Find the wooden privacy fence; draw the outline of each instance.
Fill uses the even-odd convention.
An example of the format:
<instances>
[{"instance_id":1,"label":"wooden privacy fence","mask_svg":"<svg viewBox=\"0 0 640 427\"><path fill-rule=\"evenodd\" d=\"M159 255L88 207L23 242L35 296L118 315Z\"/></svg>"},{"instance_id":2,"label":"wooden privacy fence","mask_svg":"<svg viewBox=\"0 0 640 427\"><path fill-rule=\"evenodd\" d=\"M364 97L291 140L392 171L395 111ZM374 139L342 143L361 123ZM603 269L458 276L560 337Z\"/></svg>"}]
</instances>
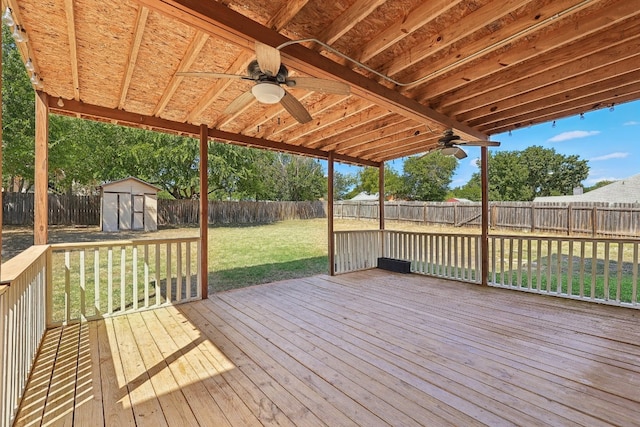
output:
<instances>
[{"instance_id":1,"label":"wooden privacy fence","mask_svg":"<svg viewBox=\"0 0 640 427\"><path fill-rule=\"evenodd\" d=\"M606 237L640 237L640 204L574 203L490 202L489 226L494 229L513 230L523 230L535 232L563 233L569 235L586 235ZM465 226L479 227L481 223L481 203L419 202L393 201L385 203L385 218L389 220L409 221L423 224L460 227ZM342 201L334 203L334 218L359 219L377 219L379 214L378 202L364 201Z\"/></svg>"},{"instance_id":2,"label":"wooden privacy fence","mask_svg":"<svg viewBox=\"0 0 640 427\"><path fill-rule=\"evenodd\" d=\"M266 223L283 220L321 218L326 217L326 203L322 201L302 201L298 202L280 201L209 201L209 207L208 224L260 223ZM199 200L158 200L158 225L198 224L199 220Z\"/></svg>"},{"instance_id":3,"label":"wooden privacy fence","mask_svg":"<svg viewBox=\"0 0 640 427\"><path fill-rule=\"evenodd\" d=\"M49 225L98 225L100 221L100 196L88 196L62 195L48 194L49 214ZM6 192L2 194L3 202L3 225L32 225L33 221L35 208L34 193L14 193Z\"/></svg>"},{"instance_id":4,"label":"wooden privacy fence","mask_svg":"<svg viewBox=\"0 0 640 427\"><path fill-rule=\"evenodd\" d=\"M295 219L326 218L326 202L320 201L283 202L261 201L209 201L209 224L265 223L283 220ZM49 225L77 225L96 226L100 225L100 214L101 196L71 196L50 194L49 199ZM199 200L171 200L159 199L157 204L159 225L172 225L199 224ZM33 226L34 210L34 193L3 193L3 225Z\"/></svg>"}]
</instances>

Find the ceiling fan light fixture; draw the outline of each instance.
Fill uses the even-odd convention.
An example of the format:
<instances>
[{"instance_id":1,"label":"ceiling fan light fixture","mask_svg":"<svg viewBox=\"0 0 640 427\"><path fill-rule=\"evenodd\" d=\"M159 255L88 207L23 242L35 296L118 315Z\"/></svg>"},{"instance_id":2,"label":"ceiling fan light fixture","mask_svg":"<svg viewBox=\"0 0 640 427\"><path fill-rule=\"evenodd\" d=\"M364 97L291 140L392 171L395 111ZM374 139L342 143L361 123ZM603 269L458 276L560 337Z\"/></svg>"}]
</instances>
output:
<instances>
[{"instance_id":1,"label":"ceiling fan light fixture","mask_svg":"<svg viewBox=\"0 0 640 427\"><path fill-rule=\"evenodd\" d=\"M259 83L251 88L251 91L257 100L258 102L266 104L274 104L278 103L282 99L285 94L285 92L283 88L276 84L270 83Z\"/></svg>"},{"instance_id":2,"label":"ceiling fan light fixture","mask_svg":"<svg viewBox=\"0 0 640 427\"><path fill-rule=\"evenodd\" d=\"M441 153L446 156L456 155L459 149L458 147L446 147L441 150Z\"/></svg>"}]
</instances>

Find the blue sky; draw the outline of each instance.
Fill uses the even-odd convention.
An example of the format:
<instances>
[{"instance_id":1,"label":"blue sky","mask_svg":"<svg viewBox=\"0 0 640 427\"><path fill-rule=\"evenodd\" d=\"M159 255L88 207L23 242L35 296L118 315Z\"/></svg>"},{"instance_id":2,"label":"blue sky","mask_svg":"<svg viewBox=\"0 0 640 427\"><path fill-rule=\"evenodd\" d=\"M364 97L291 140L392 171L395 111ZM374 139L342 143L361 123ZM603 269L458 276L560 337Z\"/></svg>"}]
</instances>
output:
<instances>
[{"instance_id":1,"label":"blue sky","mask_svg":"<svg viewBox=\"0 0 640 427\"><path fill-rule=\"evenodd\" d=\"M510 135L506 133L493 135L490 139L501 142L501 147L489 149L493 151L506 150L522 150L535 144L546 148L553 148L556 152L566 155L579 155L580 159L587 159L591 172L582 185L591 186L602 180L614 180L626 178L640 173L640 100L596 111L585 113L583 117L577 116L556 120L555 126L550 122L512 131ZM476 162L480 155L480 149L476 147L465 148L469 157L460 161L453 178L452 187L464 185L477 170ZM338 164L335 169L344 173L356 173L359 168ZM402 171L403 159L390 162L391 167L400 172Z\"/></svg>"}]
</instances>

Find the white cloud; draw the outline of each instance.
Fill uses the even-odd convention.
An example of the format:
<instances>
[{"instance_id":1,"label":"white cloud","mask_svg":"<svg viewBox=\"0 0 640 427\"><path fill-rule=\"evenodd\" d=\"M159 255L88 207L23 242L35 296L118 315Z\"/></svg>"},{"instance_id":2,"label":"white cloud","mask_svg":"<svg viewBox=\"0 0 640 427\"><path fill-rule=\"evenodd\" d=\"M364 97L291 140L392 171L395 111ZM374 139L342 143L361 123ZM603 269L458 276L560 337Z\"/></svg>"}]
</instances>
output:
<instances>
[{"instance_id":1,"label":"white cloud","mask_svg":"<svg viewBox=\"0 0 640 427\"><path fill-rule=\"evenodd\" d=\"M473 158L469 160L469 165L474 168L479 168L480 166L480 158Z\"/></svg>"},{"instance_id":2,"label":"white cloud","mask_svg":"<svg viewBox=\"0 0 640 427\"><path fill-rule=\"evenodd\" d=\"M591 158L590 157L589 161L601 161L613 159L625 158L629 156L629 152L615 152L608 154Z\"/></svg>"},{"instance_id":3,"label":"white cloud","mask_svg":"<svg viewBox=\"0 0 640 427\"><path fill-rule=\"evenodd\" d=\"M600 131L584 131L578 130L576 131L564 132L553 137L547 140L550 142L558 142L587 137L595 135L600 134Z\"/></svg>"},{"instance_id":4,"label":"white cloud","mask_svg":"<svg viewBox=\"0 0 640 427\"><path fill-rule=\"evenodd\" d=\"M636 121L629 121L622 124L625 126L631 126L640 125L640 122Z\"/></svg>"}]
</instances>

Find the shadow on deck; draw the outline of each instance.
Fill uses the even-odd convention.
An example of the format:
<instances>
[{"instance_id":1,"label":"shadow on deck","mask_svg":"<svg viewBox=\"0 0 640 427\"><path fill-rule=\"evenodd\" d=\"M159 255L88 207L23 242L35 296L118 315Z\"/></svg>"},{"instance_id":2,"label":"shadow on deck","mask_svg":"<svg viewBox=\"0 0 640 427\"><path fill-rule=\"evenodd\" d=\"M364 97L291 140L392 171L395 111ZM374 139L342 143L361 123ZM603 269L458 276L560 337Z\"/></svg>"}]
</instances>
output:
<instances>
[{"instance_id":1,"label":"shadow on deck","mask_svg":"<svg viewBox=\"0 0 640 427\"><path fill-rule=\"evenodd\" d=\"M212 295L208 300L48 330L15 425L55 424L69 422L78 425L207 425L216 426L294 425L365 426L390 425L632 425L640 418L640 335L637 311L464 284L413 275L397 275L376 269L334 277L318 276L250 287Z\"/></svg>"}]
</instances>

